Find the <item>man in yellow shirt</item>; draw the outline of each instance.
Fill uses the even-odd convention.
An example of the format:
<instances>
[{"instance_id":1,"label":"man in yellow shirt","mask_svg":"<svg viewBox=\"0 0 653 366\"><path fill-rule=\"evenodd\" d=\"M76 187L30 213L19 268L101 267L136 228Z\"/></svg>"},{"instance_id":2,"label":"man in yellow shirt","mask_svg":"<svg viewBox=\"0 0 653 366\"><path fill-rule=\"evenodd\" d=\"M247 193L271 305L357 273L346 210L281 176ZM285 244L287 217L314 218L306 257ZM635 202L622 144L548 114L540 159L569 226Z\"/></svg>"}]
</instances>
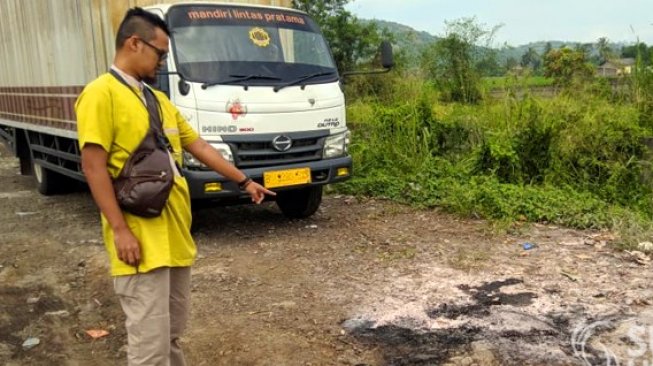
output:
<instances>
[{"instance_id":1,"label":"man in yellow shirt","mask_svg":"<svg viewBox=\"0 0 653 366\"><path fill-rule=\"evenodd\" d=\"M175 175L173 187L162 214L153 218L140 217L121 210L113 190L112 179L118 175L126 161L145 136L150 126L144 82L152 81L158 69L168 55L169 33L166 23L158 17L139 8L135 8L128 11L118 30L116 38L116 54L112 68L113 75L108 72L87 85L77 100L76 109L83 170L95 201L101 212L105 245L110 258L115 290L127 319L129 365L186 365L178 340L184 330L189 311L190 279L190 267L195 260L196 248L190 233L191 215L188 185L182 176ZM170 143L172 159L181 165L183 148L208 166L224 176L239 183L257 205L267 195L275 195L250 179L227 161L195 132L163 93L154 91L164 132Z\"/></svg>"}]
</instances>

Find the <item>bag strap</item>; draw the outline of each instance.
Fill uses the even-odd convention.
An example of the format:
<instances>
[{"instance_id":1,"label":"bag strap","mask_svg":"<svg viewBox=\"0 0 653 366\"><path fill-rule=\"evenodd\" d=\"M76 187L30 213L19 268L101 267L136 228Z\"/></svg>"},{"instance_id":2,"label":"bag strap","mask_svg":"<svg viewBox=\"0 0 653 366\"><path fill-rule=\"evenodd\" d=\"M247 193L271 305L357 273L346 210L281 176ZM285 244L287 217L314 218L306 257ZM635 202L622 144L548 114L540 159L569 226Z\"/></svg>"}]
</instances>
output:
<instances>
[{"instance_id":1,"label":"bag strap","mask_svg":"<svg viewBox=\"0 0 653 366\"><path fill-rule=\"evenodd\" d=\"M143 86L143 93L145 97L146 102L146 107L150 116L150 122L155 124L161 133L162 131L162 125L160 105L159 106L158 100L154 94L148 86ZM132 91L134 90L130 88Z\"/></svg>"},{"instance_id":2,"label":"bag strap","mask_svg":"<svg viewBox=\"0 0 653 366\"><path fill-rule=\"evenodd\" d=\"M144 106L148 112L150 118L150 122L155 124L155 129L160 130L162 125L161 117L161 113L160 106L156 97L147 85L143 85L143 92L145 99L145 101L141 98L119 73L114 70L115 69L110 69L109 73L113 76L130 90L138 99ZM152 108L156 105L156 109Z\"/></svg>"},{"instance_id":3,"label":"bag strap","mask_svg":"<svg viewBox=\"0 0 653 366\"><path fill-rule=\"evenodd\" d=\"M110 69L110 74L127 87L138 99L144 106L148 112L150 128L154 130L157 141L161 148L165 149L172 152L172 147L167 137L163 131L163 126L161 116L161 108L158 100L150 88L146 85L143 86L143 93L145 98L145 102L124 79L120 74L113 69Z\"/></svg>"}]
</instances>

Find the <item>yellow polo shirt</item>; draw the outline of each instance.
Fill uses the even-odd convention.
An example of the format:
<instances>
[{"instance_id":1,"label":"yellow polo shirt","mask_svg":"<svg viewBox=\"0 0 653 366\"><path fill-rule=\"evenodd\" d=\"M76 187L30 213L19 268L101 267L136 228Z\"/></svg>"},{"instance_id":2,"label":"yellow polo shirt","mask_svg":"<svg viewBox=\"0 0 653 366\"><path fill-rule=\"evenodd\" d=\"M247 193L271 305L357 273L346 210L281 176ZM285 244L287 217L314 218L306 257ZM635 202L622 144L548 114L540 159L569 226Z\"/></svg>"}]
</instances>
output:
<instances>
[{"instance_id":1,"label":"yellow polo shirt","mask_svg":"<svg viewBox=\"0 0 653 366\"><path fill-rule=\"evenodd\" d=\"M111 75L107 73L87 85L79 97L75 105L79 143L80 149L90 143L102 146L108 153L108 170L112 179L118 175L131 152L135 150L147 133L149 126L149 116L144 104L123 84ZM175 177L175 183L163 212L158 218L144 218L123 212L127 224L141 244L141 261L137 271L143 273L161 267L179 267L193 265L196 253L196 248L190 233L191 217L189 190L184 177ZM174 151L173 156L178 163L182 164L182 148L196 140L199 136L184 119L176 108L162 92L154 91L161 107L163 127ZM118 259L114 242L113 232L104 215L102 215L103 238L111 261L111 274L115 276L136 274L136 268L128 265Z\"/></svg>"}]
</instances>

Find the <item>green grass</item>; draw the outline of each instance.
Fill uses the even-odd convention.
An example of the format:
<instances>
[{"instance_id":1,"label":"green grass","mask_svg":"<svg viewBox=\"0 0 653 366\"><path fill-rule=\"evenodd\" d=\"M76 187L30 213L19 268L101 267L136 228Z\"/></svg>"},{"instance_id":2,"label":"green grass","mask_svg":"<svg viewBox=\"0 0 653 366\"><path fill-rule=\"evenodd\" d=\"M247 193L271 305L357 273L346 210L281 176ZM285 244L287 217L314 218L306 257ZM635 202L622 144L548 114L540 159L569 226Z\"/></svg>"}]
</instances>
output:
<instances>
[{"instance_id":1,"label":"green grass","mask_svg":"<svg viewBox=\"0 0 653 366\"><path fill-rule=\"evenodd\" d=\"M487 101L474 105L440 102L438 91L419 80L395 78L385 86L383 93L359 98L348 105L347 118L353 133L352 153L356 174L352 180L335 188L350 194L384 197L419 207L441 207L465 217L481 217L500 222L523 220L552 223L577 228L610 229L621 234L620 246L631 249L639 241L651 241L653 230L653 173L648 162L650 153L641 141L653 133L646 103L611 100L610 93L597 93L594 84L547 99L539 99L528 95Z\"/></svg>"},{"instance_id":2,"label":"green grass","mask_svg":"<svg viewBox=\"0 0 653 366\"><path fill-rule=\"evenodd\" d=\"M486 77L482 79L482 84L484 88L489 90L496 89L502 89L510 86L517 85L525 87L544 87L553 85L553 79L540 76L528 76L524 77L506 76L499 77Z\"/></svg>"}]
</instances>

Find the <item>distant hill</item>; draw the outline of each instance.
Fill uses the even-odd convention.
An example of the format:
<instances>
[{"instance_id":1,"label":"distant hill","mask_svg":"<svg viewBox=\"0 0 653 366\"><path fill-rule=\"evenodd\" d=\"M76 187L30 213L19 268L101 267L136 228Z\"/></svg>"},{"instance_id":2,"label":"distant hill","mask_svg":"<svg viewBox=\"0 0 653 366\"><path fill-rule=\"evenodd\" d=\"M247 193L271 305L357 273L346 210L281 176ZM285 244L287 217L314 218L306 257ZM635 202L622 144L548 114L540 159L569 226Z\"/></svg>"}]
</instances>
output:
<instances>
[{"instance_id":1,"label":"distant hill","mask_svg":"<svg viewBox=\"0 0 653 366\"><path fill-rule=\"evenodd\" d=\"M397 51L402 50L406 55L409 65L414 66L419 62L419 57L424 49L429 45L438 39L438 38L425 31L418 31L408 26L393 22L381 20L369 20L361 19L361 21L375 23L380 30L386 30L393 36L395 49Z\"/></svg>"},{"instance_id":2,"label":"distant hill","mask_svg":"<svg viewBox=\"0 0 653 366\"><path fill-rule=\"evenodd\" d=\"M418 31L408 26L399 23L381 20L362 20L365 22L371 22L376 24L379 29L386 29L395 36L399 36L399 38L414 41L414 44L422 45L431 43L438 38L427 32L423 31Z\"/></svg>"},{"instance_id":3,"label":"distant hill","mask_svg":"<svg viewBox=\"0 0 653 366\"><path fill-rule=\"evenodd\" d=\"M419 61L419 57L424 49L430 44L436 41L438 37L424 31L418 31L408 26L399 23L375 19L371 20L367 19L361 19L362 22L372 23L376 24L379 29L386 30L394 37L396 50L404 50L411 66L417 65ZM513 58L518 61L532 47L540 56L546 48L549 42L554 49L565 47L576 48L580 42L557 41L553 41L548 41L532 42L524 45L514 46L505 45L497 48L497 60L500 65L504 65L508 59ZM589 46L590 57L598 55L598 49L594 43ZM624 45L620 43L613 43L609 45L616 51L620 50Z\"/></svg>"}]
</instances>

